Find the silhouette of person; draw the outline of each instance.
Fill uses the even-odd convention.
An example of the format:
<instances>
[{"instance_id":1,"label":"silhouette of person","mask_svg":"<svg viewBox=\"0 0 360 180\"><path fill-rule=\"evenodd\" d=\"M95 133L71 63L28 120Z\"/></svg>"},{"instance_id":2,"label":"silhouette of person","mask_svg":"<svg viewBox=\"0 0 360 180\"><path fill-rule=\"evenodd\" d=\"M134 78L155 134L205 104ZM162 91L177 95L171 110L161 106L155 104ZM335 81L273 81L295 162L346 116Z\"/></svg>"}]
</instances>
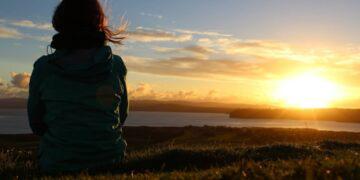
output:
<instances>
[{"instance_id":1,"label":"silhouette of person","mask_svg":"<svg viewBox=\"0 0 360 180\"><path fill-rule=\"evenodd\" d=\"M120 57L113 54L107 43L121 44L124 38L121 34L126 30L125 24L116 30L108 28L106 16L102 7L98 0L62 0L54 12L52 23L54 28L58 33L54 35L51 46L56 52L41 57L35 62L30 82L28 105L28 117L30 126L34 134L41 136L38 154L39 166L42 171L51 173L80 171L86 169L99 168L118 163L124 158L126 143L122 136L122 127L127 117L128 111L128 104L127 91L125 79L127 72L126 66Z\"/></svg>"}]
</instances>

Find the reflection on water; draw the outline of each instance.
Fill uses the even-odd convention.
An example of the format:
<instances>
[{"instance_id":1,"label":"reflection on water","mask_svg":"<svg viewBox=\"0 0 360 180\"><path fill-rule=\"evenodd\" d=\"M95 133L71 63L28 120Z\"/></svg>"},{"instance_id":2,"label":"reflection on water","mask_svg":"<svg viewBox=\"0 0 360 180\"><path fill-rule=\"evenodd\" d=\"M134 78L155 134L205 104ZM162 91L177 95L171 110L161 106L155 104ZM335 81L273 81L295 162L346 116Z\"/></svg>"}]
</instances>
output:
<instances>
[{"instance_id":1,"label":"reflection on water","mask_svg":"<svg viewBox=\"0 0 360 180\"><path fill-rule=\"evenodd\" d=\"M256 120L250 119L230 119L227 114L201 113L183 113L161 112L142 112L139 111L135 112L131 112L125 126L145 126L170 127L195 126L218 126L241 127L268 127L291 128L309 128L321 130L340 131L360 132L360 123L347 123L328 121L306 121L294 120L260 119ZM30 133L30 130L28 126L26 114L26 110L0 110L0 134L15 134Z\"/></svg>"}]
</instances>

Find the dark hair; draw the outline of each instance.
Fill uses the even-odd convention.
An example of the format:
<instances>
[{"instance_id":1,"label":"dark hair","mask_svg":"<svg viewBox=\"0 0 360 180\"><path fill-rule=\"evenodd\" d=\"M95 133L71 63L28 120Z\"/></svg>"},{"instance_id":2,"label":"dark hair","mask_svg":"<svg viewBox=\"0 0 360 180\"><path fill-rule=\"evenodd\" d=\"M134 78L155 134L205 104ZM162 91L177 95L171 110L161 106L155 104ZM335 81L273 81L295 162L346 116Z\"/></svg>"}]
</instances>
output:
<instances>
[{"instance_id":1,"label":"dark hair","mask_svg":"<svg viewBox=\"0 0 360 180\"><path fill-rule=\"evenodd\" d=\"M54 29L60 33L68 33L75 32L80 30L97 31L102 32L106 35L104 41L108 41L117 44L122 44L122 40L124 40L126 36L122 35L125 31L127 26L127 23L121 25L116 30L112 30L108 25L107 18L103 9L103 8L98 0L62 0L55 10L53 17L52 22Z\"/></svg>"}]
</instances>

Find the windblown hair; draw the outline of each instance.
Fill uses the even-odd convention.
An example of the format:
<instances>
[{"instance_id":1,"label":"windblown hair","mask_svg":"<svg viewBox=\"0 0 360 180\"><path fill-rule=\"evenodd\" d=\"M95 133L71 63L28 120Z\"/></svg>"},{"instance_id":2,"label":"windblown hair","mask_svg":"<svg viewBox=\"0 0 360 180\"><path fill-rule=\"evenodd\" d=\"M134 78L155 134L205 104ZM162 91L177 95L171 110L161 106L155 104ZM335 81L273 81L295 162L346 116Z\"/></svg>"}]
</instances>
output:
<instances>
[{"instance_id":1,"label":"windblown hair","mask_svg":"<svg viewBox=\"0 0 360 180\"><path fill-rule=\"evenodd\" d=\"M122 23L119 27L114 30L108 26L108 20L105 14L104 10L102 6L98 0L62 0L60 4L57 7L53 15L52 24L55 30L60 33L69 33L83 30L94 31L99 31L105 33L105 41L107 41L116 44L122 44L122 42L125 38L124 34L127 27L127 23Z\"/></svg>"}]
</instances>

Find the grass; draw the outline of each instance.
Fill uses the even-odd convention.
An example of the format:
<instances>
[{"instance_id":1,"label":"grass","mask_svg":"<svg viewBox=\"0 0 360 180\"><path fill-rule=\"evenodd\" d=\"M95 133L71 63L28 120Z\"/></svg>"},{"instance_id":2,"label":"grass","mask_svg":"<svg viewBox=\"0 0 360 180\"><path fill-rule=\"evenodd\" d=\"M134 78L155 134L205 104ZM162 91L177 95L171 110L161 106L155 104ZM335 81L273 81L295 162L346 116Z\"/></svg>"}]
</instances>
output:
<instances>
[{"instance_id":1,"label":"grass","mask_svg":"<svg viewBox=\"0 0 360 180\"><path fill-rule=\"evenodd\" d=\"M29 178L52 179L174 179L287 179L360 179L360 133L336 132L319 131L307 129L289 129L239 128L207 127L163 128L127 127L124 132L129 144L128 155L122 164L100 170L75 174L64 174L52 176L41 174L36 167L36 146L39 138L29 135L0 135L0 179L25 179Z\"/></svg>"}]
</instances>

